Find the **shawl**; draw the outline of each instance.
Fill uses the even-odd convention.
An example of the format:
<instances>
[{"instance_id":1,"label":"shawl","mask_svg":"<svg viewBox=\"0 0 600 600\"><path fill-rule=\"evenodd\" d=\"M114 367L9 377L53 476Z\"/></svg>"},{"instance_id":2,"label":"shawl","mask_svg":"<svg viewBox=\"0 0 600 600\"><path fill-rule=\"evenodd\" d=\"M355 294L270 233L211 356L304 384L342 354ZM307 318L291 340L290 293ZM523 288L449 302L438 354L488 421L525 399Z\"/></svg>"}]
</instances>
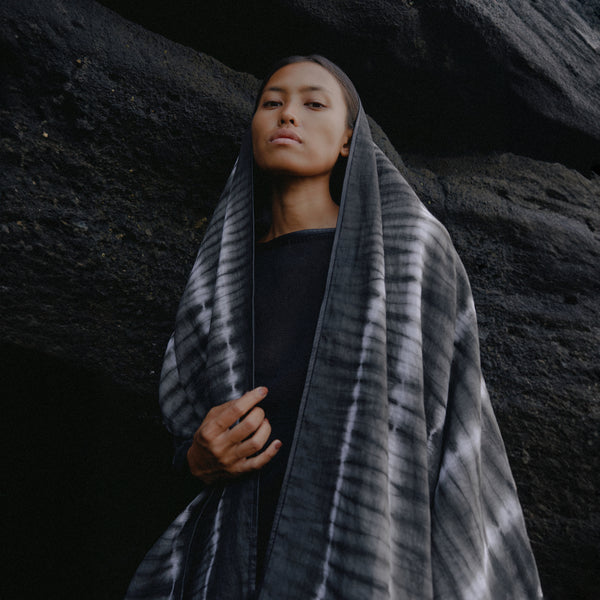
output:
<instances>
[{"instance_id":1,"label":"shawl","mask_svg":"<svg viewBox=\"0 0 600 600\"><path fill-rule=\"evenodd\" d=\"M126 599L306 600L310 599L389 600L533 600L543 596L503 443L481 375L476 317L468 278L444 227L429 213L384 153L375 145L362 107L352 137L328 275L292 445L265 561L264 581L258 590L255 582L258 477L254 474L227 483L205 487L149 551L130 584ZM165 424L176 439L191 438L211 406L238 397L253 387L253 265L254 231L251 140L248 134L203 240L178 310L175 329L167 348L161 379L160 400Z\"/></svg>"}]
</instances>

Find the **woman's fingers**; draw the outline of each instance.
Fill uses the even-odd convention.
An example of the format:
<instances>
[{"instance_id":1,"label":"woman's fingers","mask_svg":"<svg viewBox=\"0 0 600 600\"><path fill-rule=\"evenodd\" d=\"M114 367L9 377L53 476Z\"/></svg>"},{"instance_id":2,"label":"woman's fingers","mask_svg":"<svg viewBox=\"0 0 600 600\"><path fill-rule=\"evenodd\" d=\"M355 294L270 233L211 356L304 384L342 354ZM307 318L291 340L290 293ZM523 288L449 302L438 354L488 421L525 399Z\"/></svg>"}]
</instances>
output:
<instances>
[{"instance_id":1,"label":"woman's fingers","mask_svg":"<svg viewBox=\"0 0 600 600\"><path fill-rule=\"evenodd\" d=\"M271 426L267 419L263 419L262 422L251 437L241 438L245 440L235 446L235 454L238 459L245 459L261 451L265 445L271 433ZM233 429L237 429L238 425Z\"/></svg>"},{"instance_id":2,"label":"woman's fingers","mask_svg":"<svg viewBox=\"0 0 600 600\"><path fill-rule=\"evenodd\" d=\"M260 386L246 393L239 398L227 402L210 410L205 421L203 435L208 438L215 437L228 430L249 411L265 397L268 391L266 387Z\"/></svg>"},{"instance_id":3,"label":"woman's fingers","mask_svg":"<svg viewBox=\"0 0 600 600\"><path fill-rule=\"evenodd\" d=\"M259 407L254 407L246 416L233 427L224 434L223 438L227 440L227 443L234 444L240 444L247 438L254 435L263 424L265 420L265 414L263 409Z\"/></svg>"},{"instance_id":4,"label":"woman's fingers","mask_svg":"<svg viewBox=\"0 0 600 600\"><path fill-rule=\"evenodd\" d=\"M268 462L272 460L282 446L282 442L279 440L274 440L264 451L257 455L246 459L240 463L241 468L240 472L244 472L258 470L265 466Z\"/></svg>"}]
</instances>

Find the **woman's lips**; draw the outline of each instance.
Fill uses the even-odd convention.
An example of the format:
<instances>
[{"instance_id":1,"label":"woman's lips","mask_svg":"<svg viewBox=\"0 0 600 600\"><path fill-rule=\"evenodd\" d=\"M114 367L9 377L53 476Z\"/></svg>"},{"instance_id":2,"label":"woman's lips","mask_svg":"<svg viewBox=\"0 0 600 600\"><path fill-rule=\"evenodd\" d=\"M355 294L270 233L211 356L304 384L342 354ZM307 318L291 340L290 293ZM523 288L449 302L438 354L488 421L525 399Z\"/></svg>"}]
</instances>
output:
<instances>
[{"instance_id":1,"label":"woman's lips","mask_svg":"<svg viewBox=\"0 0 600 600\"><path fill-rule=\"evenodd\" d=\"M277 144L289 145L290 144L298 144L302 143L301 138L294 132L289 130L281 129L275 132L269 139L269 142Z\"/></svg>"}]
</instances>

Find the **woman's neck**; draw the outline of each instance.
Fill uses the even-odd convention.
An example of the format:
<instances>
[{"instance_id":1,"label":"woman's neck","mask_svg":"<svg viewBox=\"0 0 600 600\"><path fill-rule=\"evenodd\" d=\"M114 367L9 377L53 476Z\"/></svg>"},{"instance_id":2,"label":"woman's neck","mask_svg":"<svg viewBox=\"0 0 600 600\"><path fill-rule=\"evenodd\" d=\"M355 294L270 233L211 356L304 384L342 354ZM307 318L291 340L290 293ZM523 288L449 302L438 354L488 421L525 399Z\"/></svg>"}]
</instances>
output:
<instances>
[{"instance_id":1,"label":"woman's neck","mask_svg":"<svg viewBox=\"0 0 600 600\"><path fill-rule=\"evenodd\" d=\"M335 228L339 211L338 205L333 202L329 190L329 176L325 178L317 179L298 178L272 182L272 221L270 229L262 241L266 241L291 232L307 229Z\"/></svg>"}]
</instances>

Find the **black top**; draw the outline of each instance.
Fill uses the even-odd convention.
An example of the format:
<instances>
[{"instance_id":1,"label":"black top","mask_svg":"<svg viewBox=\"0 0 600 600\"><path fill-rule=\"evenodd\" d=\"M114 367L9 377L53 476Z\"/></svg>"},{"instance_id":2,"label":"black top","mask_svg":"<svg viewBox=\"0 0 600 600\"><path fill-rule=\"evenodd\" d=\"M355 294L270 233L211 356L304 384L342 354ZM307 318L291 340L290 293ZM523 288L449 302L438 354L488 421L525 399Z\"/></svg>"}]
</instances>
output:
<instances>
[{"instance_id":1,"label":"black top","mask_svg":"<svg viewBox=\"0 0 600 600\"><path fill-rule=\"evenodd\" d=\"M294 232L256 245L254 310L255 318L255 386L264 385L270 390L267 396L260 404L273 428L269 442L278 438L283 444L275 458L260 471L258 538L258 574L260 578L275 511L294 433L316 326L325 289L329 262L335 229L320 229Z\"/></svg>"}]
</instances>

